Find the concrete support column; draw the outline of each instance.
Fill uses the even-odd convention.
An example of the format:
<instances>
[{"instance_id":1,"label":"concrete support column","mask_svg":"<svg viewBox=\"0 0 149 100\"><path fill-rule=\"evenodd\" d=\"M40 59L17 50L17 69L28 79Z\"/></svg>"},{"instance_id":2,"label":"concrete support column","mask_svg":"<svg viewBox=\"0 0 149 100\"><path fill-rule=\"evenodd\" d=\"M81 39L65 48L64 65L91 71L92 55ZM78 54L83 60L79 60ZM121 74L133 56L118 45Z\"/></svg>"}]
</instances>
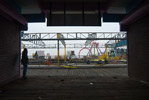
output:
<instances>
[{"instance_id":1,"label":"concrete support column","mask_svg":"<svg viewBox=\"0 0 149 100\"><path fill-rule=\"evenodd\" d=\"M147 9L149 9L149 2L148 0L144 0L137 8L132 11L126 16L124 18L120 23L121 25L121 30L123 31L127 31L127 38L128 56L128 75L131 77L146 81L149 81L149 47L149 35L148 37L149 31L149 13Z\"/></svg>"},{"instance_id":2,"label":"concrete support column","mask_svg":"<svg viewBox=\"0 0 149 100\"><path fill-rule=\"evenodd\" d=\"M149 16L145 16L147 17L144 17L136 22L130 25L127 32L128 32L128 36L127 40L128 46L128 72L130 77L134 77L139 79L142 80L149 81L149 76L148 78L149 74L149 35L148 37L149 29Z\"/></svg>"}]
</instances>

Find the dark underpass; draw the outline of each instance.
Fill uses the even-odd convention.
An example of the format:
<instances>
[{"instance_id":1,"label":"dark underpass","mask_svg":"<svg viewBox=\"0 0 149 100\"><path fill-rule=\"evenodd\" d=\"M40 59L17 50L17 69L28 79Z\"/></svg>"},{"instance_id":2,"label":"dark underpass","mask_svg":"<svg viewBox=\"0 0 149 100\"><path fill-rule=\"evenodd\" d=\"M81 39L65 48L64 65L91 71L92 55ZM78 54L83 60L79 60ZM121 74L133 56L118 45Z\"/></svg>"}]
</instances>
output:
<instances>
[{"instance_id":1,"label":"dark underpass","mask_svg":"<svg viewBox=\"0 0 149 100\"><path fill-rule=\"evenodd\" d=\"M148 11L149 7L149 0L0 0L0 100L149 100L149 65L148 61L149 49L149 38L147 34L149 33L149 15ZM45 23L47 18L47 26L81 26L102 27L102 23L101 19L103 19L103 22L118 22L120 26L120 32L126 32L126 37L122 40L127 40L127 66L123 67L118 66L116 67L110 67L100 66L92 68L87 67L85 68L53 68L41 67L33 68L29 67L28 72L28 79L22 79L20 62L21 58L21 36L23 35L22 31L28 31L28 23L42 22ZM60 38L62 33L58 33L58 35L54 34L56 38L44 39L45 40L56 40L59 47L59 40L65 40L65 37ZM41 37L32 39L29 38L25 41L30 41L41 40ZM94 38L88 36L93 35L89 33L87 38L85 35L84 40L90 40ZM74 40L80 40L78 33L75 33ZM99 40L104 38L95 37L94 40ZM114 39L120 40L119 37ZM72 39L67 38L68 41ZM86 33L80 33L82 35ZM104 62L107 62L106 58ZM59 48L57 47L57 48L59 52Z\"/></svg>"},{"instance_id":2,"label":"dark underpass","mask_svg":"<svg viewBox=\"0 0 149 100\"><path fill-rule=\"evenodd\" d=\"M127 69L126 67L120 68L116 67L118 68L92 68L74 69L58 68L60 69L50 68L36 68L38 69L33 68L29 69L28 72L28 79L23 79L21 78L16 81L10 83L0 88L0 96L1 100L148 100L149 96L148 94L149 92L149 84L143 81L139 81L135 79L131 78L128 77L127 73Z\"/></svg>"}]
</instances>

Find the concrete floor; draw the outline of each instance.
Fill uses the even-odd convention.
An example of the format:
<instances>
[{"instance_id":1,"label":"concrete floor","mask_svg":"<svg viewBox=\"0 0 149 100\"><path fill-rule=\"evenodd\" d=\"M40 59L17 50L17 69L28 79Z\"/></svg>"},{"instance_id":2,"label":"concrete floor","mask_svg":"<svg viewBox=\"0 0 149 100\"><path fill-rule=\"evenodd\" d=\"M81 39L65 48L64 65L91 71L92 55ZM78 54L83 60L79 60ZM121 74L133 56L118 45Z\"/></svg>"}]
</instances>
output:
<instances>
[{"instance_id":1,"label":"concrete floor","mask_svg":"<svg viewBox=\"0 0 149 100\"><path fill-rule=\"evenodd\" d=\"M102 68L70 69L49 69L43 68L45 69L29 69L28 72L28 79L25 80L21 79L21 78L5 86L0 88L0 100L149 100L149 84L145 82L133 79L128 77L127 74L127 68Z\"/></svg>"}]
</instances>

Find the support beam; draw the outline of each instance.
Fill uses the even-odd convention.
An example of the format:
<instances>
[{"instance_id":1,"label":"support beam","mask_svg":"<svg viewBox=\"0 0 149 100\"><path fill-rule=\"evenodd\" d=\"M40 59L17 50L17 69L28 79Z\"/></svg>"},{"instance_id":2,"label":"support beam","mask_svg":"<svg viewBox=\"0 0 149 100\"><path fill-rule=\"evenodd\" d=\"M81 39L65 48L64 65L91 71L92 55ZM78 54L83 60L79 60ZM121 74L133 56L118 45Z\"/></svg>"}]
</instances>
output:
<instances>
[{"instance_id":1,"label":"support beam","mask_svg":"<svg viewBox=\"0 0 149 100\"><path fill-rule=\"evenodd\" d=\"M16 3L15 0L2 0L4 1L13 8L19 13L21 13L22 9L21 6Z\"/></svg>"},{"instance_id":2,"label":"support beam","mask_svg":"<svg viewBox=\"0 0 149 100\"><path fill-rule=\"evenodd\" d=\"M35 40L33 41L38 40L48 41L55 40L126 40L126 38L66 38L64 39L22 39L22 41L32 41Z\"/></svg>"},{"instance_id":3,"label":"support beam","mask_svg":"<svg viewBox=\"0 0 149 100\"><path fill-rule=\"evenodd\" d=\"M144 2L143 1L143 5L142 3L140 7L137 7L139 8L133 11L124 18L120 23L122 25L126 26L131 24L140 19L149 14L149 11L147 11L149 8L149 1L147 0Z\"/></svg>"},{"instance_id":4,"label":"support beam","mask_svg":"<svg viewBox=\"0 0 149 100\"><path fill-rule=\"evenodd\" d=\"M22 15L26 18L27 22L45 22L45 14L24 14Z\"/></svg>"},{"instance_id":5,"label":"support beam","mask_svg":"<svg viewBox=\"0 0 149 100\"><path fill-rule=\"evenodd\" d=\"M57 44L45 44L43 47L41 44L41 46L37 44L38 45L32 44L25 44L26 48L31 49L56 49L57 48ZM87 45L87 46L83 43L77 43L75 44L67 44L67 48L90 48L91 46L92 45ZM118 46L116 47L121 46L123 45L111 44L113 43L108 43L108 48L113 48L117 45ZM99 43L98 47L101 48L105 48L105 44L103 43ZM62 45L64 44L59 44L59 48L62 49L66 48L65 47L65 46ZM23 48L23 44L22 43L21 48Z\"/></svg>"},{"instance_id":6,"label":"support beam","mask_svg":"<svg viewBox=\"0 0 149 100\"><path fill-rule=\"evenodd\" d=\"M126 14L103 14L103 22L120 22L122 19Z\"/></svg>"},{"instance_id":7,"label":"support beam","mask_svg":"<svg viewBox=\"0 0 149 100\"><path fill-rule=\"evenodd\" d=\"M96 46L95 41L93 45L94 45L94 55L95 57L95 52Z\"/></svg>"},{"instance_id":8,"label":"support beam","mask_svg":"<svg viewBox=\"0 0 149 100\"><path fill-rule=\"evenodd\" d=\"M90 40L86 42L86 45L90 44L91 41L96 40L126 40L126 32L99 32L95 33L85 32L81 32L75 33L71 32L69 33L60 33L60 37L61 38L57 39L57 34L55 33L25 33L23 37L22 36L22 41L32 41L39 40L37 41L41 40L39 41L43 40L41 41L52 40L61 40L61 41L64 46L65 42L64 40ZM38 35L38 38L34 38L35 35Z\"/></svg>"},{"instance_id":9,"label":"support beam","mask_svg":"<svg viewBox=\"0 0 149 100\"><path fill-rule=\"evenodd\" d=\"M66 63L66 43L64 46L64 60Z\"/></svg>"},{"instance_id":10,"label":"support beam","mask_svg":"<svg viewBox=\"0 0 149 100\"><path fill-rule=\"evenodd\" d=\"M137 7L143 0L132 0L132 1L128 7L126 9L127 14Z\"/></svg>"},{"instance_id":11,"label":"support beam","mask_svg":"<svg viewBox=\"0 0 149 100\"><path fill-rule=\"evenodd\" d=\"M57 50L57 56L58 64L57 62L58 66L60 66L59 57L59 40L57 40L57 47L58 45ZM59 33L57 33L57 39L61 38L60 37Z\"/></svg>"},{"instance_id":12,"label":"support beam","mask_svg":"<svg viewBox=\"0 0 149 100\"><path fill-rule=\"evenodd\" d=\"M8 16L9 16L13 19L20 23L21 24L25 26L26 24L27 26L27 22L23 16L21 15L14 9L8 5L2 0L0 0L0 10Z\"/></svg>"}]
</instances>

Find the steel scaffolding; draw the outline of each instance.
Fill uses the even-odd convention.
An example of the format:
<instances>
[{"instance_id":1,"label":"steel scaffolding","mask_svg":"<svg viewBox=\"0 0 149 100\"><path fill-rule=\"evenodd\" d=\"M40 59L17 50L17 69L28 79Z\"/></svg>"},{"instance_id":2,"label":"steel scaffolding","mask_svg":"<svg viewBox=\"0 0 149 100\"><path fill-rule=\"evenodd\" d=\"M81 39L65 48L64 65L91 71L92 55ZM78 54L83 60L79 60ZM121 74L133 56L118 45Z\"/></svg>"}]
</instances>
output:
<instances>
[{"instance_id":1,"label":"steel scaffolding","mask_svg":"<svg viewBox=\"0 0 149 100\"><path fill-rule=\"evenodd\" d=\"M43 41L50 40L125 40L126 38L126 32L104 32L92 33L88 32L88 33L86 32L76 33L70 32L72 33L60 33L63 35L58 39L57 37L57 33L24 33L24 34L22 38L21 37L22 41L38 41L36 40L40 41L42 40Z\"/></svg>"},{"instance_id":2,"label":"steel scaffolding","mask_svg":"<svg viewBox=\"0 0 149 100\"><path fill-rule=\"evenodd\" d=\"M63 45L59 45L59 49L60 48L64 48L65 42L65 40L86 40L85 44L66 44L66 47L69 48L79 48L90 47L90 45L89 45L92 41L97 40L109 40L113 41L114 40L118 41L122 40L126 40L126 32L93 32L95 33L87 32L72 32L68 33L24 33L22 39L21 37L22 41L28 41L34 44L25 44L27 48L32 49L36 48L36 49L40 48L39 49L53 48L57 48L58 47L57 44L48 44L43 41L58 40L60 40L62 44ZM100 48L104 48L105 47L104 44L100 44L99 46ZM57 38L57 34L59 34L59 38ZM108 47L110 48L111 46L109 45Z\"/></svg>"},{"instance_id":3,"label":"steel scaffolding","mask_svg":"<svg viewBox=\"0 0 149 100\"><path fill-rule=\"evenodd\" d=\"M46 44L43 46L41 46L33 44L25 44L25 46L29 49L54 49L58 47L57 44ZM66 44L66 48L90 48L91 46L92 45L87 45L87 46L83 43L77 43L75 44ZM99 48L105 48L105 44L104 43L100 43L99 46ZM59 44L59 48L64 48L64 45L63 44ZM108 48L112 48L109 44Z\"/></svg>"}]
</instances>

